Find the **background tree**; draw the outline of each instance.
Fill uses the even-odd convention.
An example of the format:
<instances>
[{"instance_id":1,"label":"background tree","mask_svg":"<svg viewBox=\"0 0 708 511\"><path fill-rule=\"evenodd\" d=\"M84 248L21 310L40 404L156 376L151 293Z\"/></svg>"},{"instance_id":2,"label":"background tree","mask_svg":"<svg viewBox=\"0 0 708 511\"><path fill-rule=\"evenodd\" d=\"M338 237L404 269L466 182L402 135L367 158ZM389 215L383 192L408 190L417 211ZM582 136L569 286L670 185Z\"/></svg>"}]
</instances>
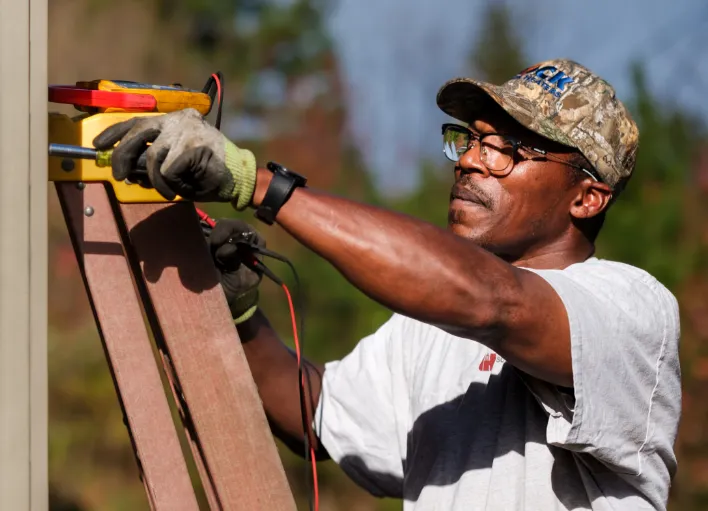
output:
<instances>
[{"instance_id":1,"label":"background tree","mask_svg":"<svg viewBox=\"0 0 708 511\"><path fill-rule=\"evenodd\" d=\"M506 2L487 1L480 34L471 53L470 66L474 73L482 79L491 83L500 85L529 65L523 51L522 43L518 31L514 29L515 23L511 10Z\"/></svg>"}]
</instances>

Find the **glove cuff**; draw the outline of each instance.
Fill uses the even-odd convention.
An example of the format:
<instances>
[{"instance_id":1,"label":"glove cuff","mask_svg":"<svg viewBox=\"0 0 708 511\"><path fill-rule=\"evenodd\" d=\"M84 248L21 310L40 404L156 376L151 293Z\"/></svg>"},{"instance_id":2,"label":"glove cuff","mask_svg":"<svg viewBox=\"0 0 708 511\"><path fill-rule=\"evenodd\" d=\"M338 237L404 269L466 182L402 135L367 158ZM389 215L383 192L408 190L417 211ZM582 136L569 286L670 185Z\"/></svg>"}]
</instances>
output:
<instances>
[{"instance_id":1,"label":"glove cuff","mask_svg":"<svg viewBox=\"0 0 708 511\"><path fill-rule=\"evenodd\" d=\"M254 305L241 315L233 320L234 324L238 325L246 321L252 317L255 313L258 307L257 305L258 304Z\"/></svg>"},{"instance_id":2,"label":"glove cuff","mask_svg":"<svg viewBox=\"0 0 708 511\"><path fill-rule=\"evenodd\" d=\"M235 185L231 194L232 204L234 208L240 211L245 210L251 203L255 188L256 180L256 162L254 154L248 150L239 148L229 140L224 137L225 143L225 163L227 168L233 177Z\"/></svg>"},{"instance_id":3,"label":"glove cuff","mask_svg":"<svg viewBox=\"0 0 708 511\"><path fill-rule=\"evenodd\" d=\"M233 317L236 324L240 323L250 318L256 310L259 298L259 290L257 285L244 292L233 301L230 305L230 309Z\"/></svg>"}]
</instances>

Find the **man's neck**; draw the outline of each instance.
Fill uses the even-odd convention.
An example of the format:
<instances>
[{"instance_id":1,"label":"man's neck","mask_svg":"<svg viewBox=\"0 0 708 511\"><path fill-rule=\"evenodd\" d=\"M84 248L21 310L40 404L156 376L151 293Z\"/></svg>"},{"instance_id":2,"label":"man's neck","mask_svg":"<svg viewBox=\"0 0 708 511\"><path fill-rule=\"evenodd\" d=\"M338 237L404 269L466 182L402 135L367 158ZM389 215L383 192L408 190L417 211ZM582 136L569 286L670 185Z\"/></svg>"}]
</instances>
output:
<instances>
[{"instance_id":1,"label":"man's neck","mask_svg":"<svg viewBox=\"0 0 708 511\"><path fill-rule=\"evenodd\" d=\"M583 236L575 236L569 235L552 243L534 247L527 251L521 256L509 262L515 266L536 269L563 269L573 264L584 261L593 255L595 250L594 244Z\"/></svg>"}]
</instances>

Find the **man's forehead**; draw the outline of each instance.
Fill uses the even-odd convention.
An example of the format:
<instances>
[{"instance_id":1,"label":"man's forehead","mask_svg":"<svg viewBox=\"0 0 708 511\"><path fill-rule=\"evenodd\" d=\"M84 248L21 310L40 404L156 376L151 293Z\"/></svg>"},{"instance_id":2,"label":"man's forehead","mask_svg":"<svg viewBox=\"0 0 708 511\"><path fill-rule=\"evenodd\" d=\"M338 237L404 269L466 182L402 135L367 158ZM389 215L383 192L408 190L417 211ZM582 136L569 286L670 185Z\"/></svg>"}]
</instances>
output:
<instances>
[{"instance_id":1,"label":"man's forehead","mask_svg":"<svg viewBox=\"0 0 708 511\"><path fill-rule=\"evenodd\" d=\"M512 119L509 115L504 112L501 114L481 114L471 121L468 125L471 128L483 132L493 132L506 133L515 135L519 135L529 131Z\"/></svg>"},{"instance_id":2,"label":"man's forehead","mask_svg":"<svg viewBox=\"0 0 708 511\"><path fill-rule=\"evenodd\" d=\"M480 133L499 133L512 136L519 139L525 144L537 146L546 150L554 152L562 152L573 150L571 147L565 146L540 135L527 128L514 119L514 118L500 107L498 109L494 108L486 108L480 111L476 118L472 120L468 123L468 127L473 130Z\"/></svg>"}]
</instances>

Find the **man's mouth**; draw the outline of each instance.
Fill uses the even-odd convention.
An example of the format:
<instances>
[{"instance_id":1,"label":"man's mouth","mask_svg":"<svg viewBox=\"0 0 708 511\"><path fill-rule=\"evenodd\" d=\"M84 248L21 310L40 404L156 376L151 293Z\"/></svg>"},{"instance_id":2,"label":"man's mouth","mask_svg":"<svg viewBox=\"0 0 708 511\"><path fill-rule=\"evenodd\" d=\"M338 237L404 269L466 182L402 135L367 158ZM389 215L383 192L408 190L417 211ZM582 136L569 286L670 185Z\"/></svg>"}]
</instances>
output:
<instances>
[{"instance_id":1,"label":"man's mouth","mask_svg":"<svg viewBox=\"0 0 708 511\"><path fill-rule=\"evenodd\" d=\"M456 185L452 189L450 197L451 201L455 199L477 204L487 208L489 207L488 203L482 195L476 192L463 187L464 186Z\"/></svg>"}]
</instances>

